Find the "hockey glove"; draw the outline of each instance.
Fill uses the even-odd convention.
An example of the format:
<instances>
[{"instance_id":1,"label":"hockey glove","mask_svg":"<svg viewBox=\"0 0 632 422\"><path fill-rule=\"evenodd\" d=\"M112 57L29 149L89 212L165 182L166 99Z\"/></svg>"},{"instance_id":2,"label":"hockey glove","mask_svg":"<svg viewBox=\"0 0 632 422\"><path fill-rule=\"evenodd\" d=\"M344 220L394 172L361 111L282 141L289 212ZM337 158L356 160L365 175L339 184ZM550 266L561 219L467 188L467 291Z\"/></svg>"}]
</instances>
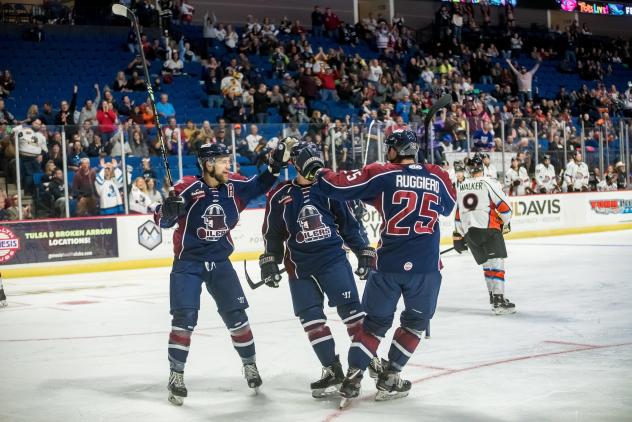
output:
<instances>
[{"instance_id":1,"label":"hockey glove","mask_svg":"<svg viewBox=\"0 0 632 422\"><path fill-rule=\"evenodd\" d=\"M259 264L261 271L261 278L269 287L278 288L282 277L275 259L274 255L270 254L262 254L259 259Z\"/></svg>"},{"instance_id":2,"label":"hockey glove","mask_svg":"<svg viewBox=\"0 0 632 422\"><path fill-rule=\"evenodd\" d=\"M453 231L453 242L454 250L460 254L465 251L468 250L467 243L464 237L459 233L455 231L454 233Z\"/></svg>"},{"instance_id":3,"label":"hockey glove","mask_svg":"<svg viewBox=\"0 0 632 422\"><path fill-rule=\"evenodd\" d=\"M288 162L290 158L290 154L293 146L299 142L296 138L290 137L286 137L278 143L276 147L270 154L268 163L271 173L275 174L279 174L281 169L286 167Z\"/></svg>"},{"instance_id":4,"label":"hockey glove","mask_svg":"<svg viewBox=\"0 0 632 422\"><path fill-rule=\"evenodd\" d=\"M376 250L370 246L366 248L362 249L357 257L358 259L358 267L355 273L359 278L361 280L366 280L371 270L375 268Z\"/></svg>"},{"instance_id":5,"label":"hockey glove","mask_svg":"<svg viewBox=\"0 0 632 422\"><path fill-rule=\"evenodd\" d=\"M502 234L505 235L511 232L511 226L509 221L508 223L504 224L503 223L502 230Z\"/></svg>"},{"instance_id":6,"label":"hockey glove","mask_svg":"<svg viewBox=\"0 0 632 422\"><path fill-rule=\"evenodd\" d=\"M521 181L519 180L514 180L516 181L513 181L512 185L514 186L512 187L516 187L520 185L521 183Z\"/></svg>"},{"instance_id":7,"label":"hockey glove","mask_svg":"<svg viewBox=\"0 0 632 422\"><path fill-rule=\"evenodd\" d=\"M177 196L171 196L166 198L161 206L160 211L161 217L167 220L171 220L175 219L179 217L185 213L185 207L184 198Z\"/></svg>"}]
</instances>

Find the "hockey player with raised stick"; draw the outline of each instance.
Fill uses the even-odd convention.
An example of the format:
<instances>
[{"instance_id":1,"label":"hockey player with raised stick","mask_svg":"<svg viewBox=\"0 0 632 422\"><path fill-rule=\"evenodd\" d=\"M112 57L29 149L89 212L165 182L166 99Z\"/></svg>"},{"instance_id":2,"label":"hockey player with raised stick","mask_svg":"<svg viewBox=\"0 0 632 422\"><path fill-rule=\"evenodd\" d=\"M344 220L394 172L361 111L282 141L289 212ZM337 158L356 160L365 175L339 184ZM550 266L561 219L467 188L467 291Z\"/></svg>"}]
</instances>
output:
<instances>
[{"instance_id":1,"label":"hockey player with raised stick","mask_svg":"<svg viewBox=\"0 0 632 422\"><path fill-rule=\"evenodd\" d=\"M336 393L344 377L342 366L335 352L335 344L323 308L326 294L329 306L335 307L352 340L361 326L364 317L351 267L347 259L343 244L347 245L358 258L357 276L365 280L374 264L375 249L371 247L361 224L354 216L351 204L311 193L314 173L325 165L320 150L312 142L300 142L291 150L291 162L298 174L296 179L282 183L268 193L263 230L265 252L260 258L261 276L268 286L277 288L281 279L278 264L284 261L289 277L289 284L295 316L299 318L317 357L323 366L321 379L311 383L312 397L320 398Z\"/></svg>"},{"instance_id":2,"label":"hockey player with raised stick","mask_svg":"<svg viewBox=\"0 0 632 422\"><path fill-rule=\"evenodd\" d=\"M483 160L479 154L475 154L467 163L470 177L457 185L457 208L455 218L455 230L453 234L454 249L461 253L469 248L477 264L482 266L493 312L497 315L515 313L515 305L504 297L505 285L504 259L507 255L503 234L510 232L510 222L512 211L507 198L498 182L494 179L484 176Z\"/></svg>"},{"instance_id":3,"label":"hockey player with raised stick","mask_svg":"<svg viewBox=\"0 0 632 422\"><path fill-rule=\"evenodd\" d=\"M328 169L321 170L316 177L313 192L338 200L360 199L373 205L382 217L379 246L377 250L376 269L370 273L362 301L366 314L362 327L355 336L348 355L349 368L340 390L342 398L341 407L345 406L348 400L358 397L363 373L376 353L381 340L392 325L398 300L403 296L405 309L400 316L400 326L395 331L388 355L388 361L384 362L376 384L378 392L374 398L379 401L407 396L412 384L400 378L400 373L416 349L423 333L434 314L441 281L441 262L439 252L440 231L438 221L439 215L449 216L455 206L455 192L447 172L436 165L416 163L419 144L415 132L408 130L396 130L385 139L388 164L375 163L355 171L334 172Z\"/></svg>"},{"instance_id":4,"label":"hockey player with raised stick","mask_svg":"<svg viewBox=\"0 0 632 422\"><path fill-rule=\"evenodd\" d=\"M255 345L245 310L249 305L229 258L234 249L230 232L238 222L240 213L252 199L267 192L274 184L281 168L286 165L294 138L288 138L282 142L271 152L268 169L260 174L249 179L229 172L231 151L222 143L202 145L198 153L198 162L201 169L201 176L186 176L174 185L175 195L167 198L156 209L154 216L156 223L163 228L177 227L173 239L175 256L170 277L170 312L172 316L172 329L169 338L168 355L171 371L168 386L170 403L181 406L187 393L183 378L183 374L189 350L192 332L197 324L201 290L203 284L216 302L219 313L229 331L234 346L243 364L244 374L249 387L257 389L262 383L255 361Z\"/></svg>"}]
</instances>

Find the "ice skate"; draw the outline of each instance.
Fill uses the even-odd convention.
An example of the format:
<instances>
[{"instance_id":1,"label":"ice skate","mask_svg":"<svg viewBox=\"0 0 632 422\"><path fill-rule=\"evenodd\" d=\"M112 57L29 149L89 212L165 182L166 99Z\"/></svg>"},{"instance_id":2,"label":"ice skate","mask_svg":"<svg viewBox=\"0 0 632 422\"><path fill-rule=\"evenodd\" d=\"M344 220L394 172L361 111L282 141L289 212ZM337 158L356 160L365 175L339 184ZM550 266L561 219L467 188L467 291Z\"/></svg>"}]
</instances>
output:
<instances>
[{"instance_id":1,"label":"ice skate","mask_svg":"<svg viewBox=\"0 0 632 422\"><path fill-rule=\"evenodd\" d=\"M368 370L370 378L375 379L377 379L379 375L382 371L383 370L383 366L382 365L387 362L387 361L383 359L381 361L379 357L375 356L375 358L374 356L369 364Z\"/></svg>"},{"instance_id":2,"label":"ice skate","mask_svg":"<svg viewBox=\"0 0 632 422\"><path fill-rule=\"evenodd\" d=\"M0 289L0 307L5 307L8 305L4 291L1 287Z\"/></svg>"},{"instance_id":3,"label":"ice skate","mask_svg":"<svg viewBox=\"0 0 632 422\"><path fill-rule=\"evenodd\" d=\"M254 389L255 393L258 393L259 388L262 384L262 380L255 362L251 364L245 364L243 367L244 371L244 375L249 387Z\"/></svg>"},{"instance_id":4,"label":"ice skate","mask_svg":"<svg viewBox=\"0 0 632 422\"><path fill-rule=\"evenodd\" d=\"M339 389L345 376L338 356L336 356L336 361L330 366L322 368L322 375L321 379L315 382L311 383L312 395L315 398L322 398L339 393Z\"/></svg>"},{"instance_id":5,"label":"ice skate","mask_svg":"<svg viewBox=\"0 0 632 422\"><path fill-rule=\"evenodd\" d=\"M177 372L172 370L170 374L168 385L169 394L168 399L170 403L177 406L181 406L183 404L183 400L188 394L186 387L183 380L183 373Z\"/></svg>"},{"instance_id":6,"label":"ice skate","mask_svg":"<svg viewBox=\"0 0 632 422\"><path fill-rule=\"evenodd\" d=\"M493 312L497 315L512 314L516 312L515 304L511 302L507 299L501 294L497 295L493 295L494 300L493 305Z\"/></svg>"},{"instance_id":7,"label":"ice skate","mask_svg":"<svg viewBox=\"0 0 632 422\"><path fill-rule=\"evenodd\" d=\"M384 369L380 374L376 386L378 390L375 397L375 401L383 401L392 400L408 396L411 386L411 381L400 379L400 373L389 368L385 364Z\"/></svg>"},{"instance_id":8,"label":"ice skate","mask_svg":"<svg viewBox=\"0 0 632 422\"><path fill-rule=\"evenodd\" d=\"M358 397L360 393L361 387L361 381L363 377L362 370L355 368L349 368L347 374L342 383L340 390L341 399L339 407L340 409L344 409L349 403L353 399Z\"/></svg>"}]
</instances>

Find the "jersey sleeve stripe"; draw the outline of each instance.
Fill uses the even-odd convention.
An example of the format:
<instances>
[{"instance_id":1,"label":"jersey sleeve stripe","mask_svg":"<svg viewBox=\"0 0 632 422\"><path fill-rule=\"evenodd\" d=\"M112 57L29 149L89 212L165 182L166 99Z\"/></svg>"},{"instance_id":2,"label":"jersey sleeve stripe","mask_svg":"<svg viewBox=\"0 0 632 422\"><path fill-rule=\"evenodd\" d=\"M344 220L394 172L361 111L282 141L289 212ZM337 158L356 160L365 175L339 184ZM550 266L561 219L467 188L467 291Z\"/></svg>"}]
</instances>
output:
<instances>
[{"instance_id":1,"label":"jersey sleeve stripe","mask_svg":"<svg viewBox=\"0 0 632 422\"><path fill-rule=\"evenodd\" d=\"M354 183L354 181L350 181L348 185L344 185L336 184L335 182L327 180L327 176L330 174L336 175L336 173L331 172L323 176L322 180L334 188L343 189L355 188L364 185L368 183L372 180L378 177L384 176L391 173L398 172L402 170L398 169L384 172L373 176L366 180L360 183Z\"/></svg>"}]
</instances>

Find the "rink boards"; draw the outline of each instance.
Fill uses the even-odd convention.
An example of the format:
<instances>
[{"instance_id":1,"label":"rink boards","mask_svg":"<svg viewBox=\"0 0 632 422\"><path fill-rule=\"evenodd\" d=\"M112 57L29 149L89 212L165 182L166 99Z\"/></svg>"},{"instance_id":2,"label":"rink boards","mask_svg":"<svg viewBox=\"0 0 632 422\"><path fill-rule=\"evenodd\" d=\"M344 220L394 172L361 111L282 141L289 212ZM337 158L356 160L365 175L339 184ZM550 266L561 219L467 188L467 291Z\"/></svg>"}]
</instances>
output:
<instances>
[{"instance_id":1,"label":"rink boards","mask_svg":"<svg viewBox=\"0 0 632 422\"><path fill-rule=\"evenodd\" d=\"M0 222L0 270L6 278L143 268L170 265L173 258L173 230L162 230L153 223L151 215L132 215L128 216ZM632 228L632 191L618 191L509 197L514 214L510 238L518 238L548 236L628 229ZM264 215L264 209L248 209L243 212L236 228L231 233L236 250L230 258L234 261L256 259L263 250L261 231ZM371 242L377 244L381 223L379 214L370 206L369 212L363 220ZM453 216L439 219L443 245L451 244L451 234L453 230Z\"/></svg>"}]
</instances>

